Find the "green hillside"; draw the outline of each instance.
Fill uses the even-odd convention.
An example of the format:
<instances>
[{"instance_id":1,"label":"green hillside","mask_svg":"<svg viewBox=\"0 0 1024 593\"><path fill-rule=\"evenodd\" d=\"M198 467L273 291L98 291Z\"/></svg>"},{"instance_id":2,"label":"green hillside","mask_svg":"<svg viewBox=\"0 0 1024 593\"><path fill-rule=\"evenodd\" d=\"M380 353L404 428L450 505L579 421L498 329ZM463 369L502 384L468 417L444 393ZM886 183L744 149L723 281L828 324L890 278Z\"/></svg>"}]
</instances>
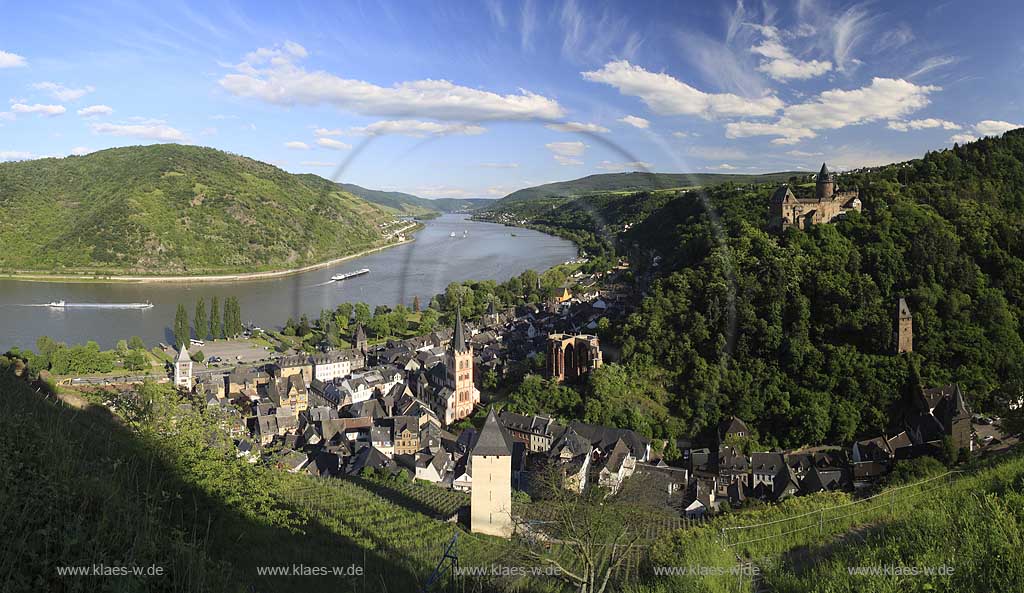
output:
<instances>
[{"instance_id":1,"label":"green hillside","mask_svg":"<svg viewBox=\"0 0 1024 593\"><path fill-rule=\"evenodd\" d=\"M464 563L485 566L517 559L507 542L463 532L455 525L412 511L353 481L322 479L282 472L238 459L223 427L230 420L197 401L188 408L170 385L145 384L136 394L97 394L89 399L113 399L120 413L115 417L103 405L68 405L47 394L48 386L15 375L26 370L21 360L0 355L0 448L0 517L5 533L0 539L0 591L158 591L191 592L308 591L311 584L357 593L376 591L417 591L431 573L453 534L460 533L459 552ZM259 567L296 565L336 567L363 566L365 578L346 576L263 576ZM161 576L60 576L59 568L96 566L161 567ZM552 591L516 579L490 584L466 579L466 590Z\"/></svg>"},{"instance_id":2,"label":"green hillside","mask_svg":"<svg viewBox=\"0 0 1024 593\"><path fill-rule=\"evenodd\" d=\"M580 405L563 413L593 422L633 428L657 438L709 436L722 417L741 416L767 446L793 447L826 443L841 444L891 431L903 397L913 389L959 383L974 411L1004 415L1024 387L1024 342L1021 338L1024 297L1024 130L1016 130L903 163L840 175L839 187L859 190L864 212L849 213L836 222L782 233L770 227L768 203L778 184L720 185L697 191L588 195L545 207L543 200L513 207L505 221L547 230L575 240L597 265L608 266L619 256L630 256L630 277L644 296L630 316L600 337L623 352L621 360L592 372ZM914 316L914 353L895 356L894 311L900 297L906 298Z\"/></svg>"},{"instance_id":3,"label":"green hillside","mask_svg":"<svg viewBox=\"0 0 1024 593\"><path fill-rule=\"evenodd\" d=\"M171 144L110 149L87 155L0 164L0 271L89 271L102 273L193 274L258 271L298 267L349 254L383 243L377 224L390 218L390 214L316 176L294 176L272 165L209 148Z\"/></svg>"},{"instance_id":4,"label":"green hillside","mask_svg":"<svg viewBox=\"0 0 1024 593\"><path fill-rule=\"evenodd\" d=\"M517 190L494 203L492 207L503 207L519 202L548 198L581 196L590 193L651 191L717 185L727 183L756 183L783 182L794 176L805 176L803 172L785 172L749 175L745 174L722 174L690 173L676 174L662 173L631 172L592 175L575 180L553 183Z\"/></svg>"}]
</instances>

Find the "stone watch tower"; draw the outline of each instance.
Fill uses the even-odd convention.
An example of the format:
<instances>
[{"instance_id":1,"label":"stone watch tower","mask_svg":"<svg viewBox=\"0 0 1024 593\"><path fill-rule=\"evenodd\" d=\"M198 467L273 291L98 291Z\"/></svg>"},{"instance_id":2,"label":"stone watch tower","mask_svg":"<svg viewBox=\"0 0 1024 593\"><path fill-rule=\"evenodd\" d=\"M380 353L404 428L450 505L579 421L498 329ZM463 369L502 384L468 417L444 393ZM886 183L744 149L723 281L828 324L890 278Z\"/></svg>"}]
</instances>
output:
<instances>
[{"instance_id":1,"label":"stone watch tower","mask_svg":"<svg viewBox=\"0 0 1024 593\"><path fill-rule=\"evenodd\" d=\"M500 423L492 407L487 417L471 453L472 483L470 512L471 516L471 533L481 533L506 538L511 536L513 529L511 495L511 476L512 440Z\"/></svg>"},{"instance_id":2,"label":"stone watch tower","mask_svg":"<svg viewBox=\"0 0 1024 593\"><path fill-rule=\"evenodd\" d=\"M913 351L913 319L912 314L904 298L900 298L898 304L897 312L896 353L899 354Z\"/></svg>"}]
</instances>

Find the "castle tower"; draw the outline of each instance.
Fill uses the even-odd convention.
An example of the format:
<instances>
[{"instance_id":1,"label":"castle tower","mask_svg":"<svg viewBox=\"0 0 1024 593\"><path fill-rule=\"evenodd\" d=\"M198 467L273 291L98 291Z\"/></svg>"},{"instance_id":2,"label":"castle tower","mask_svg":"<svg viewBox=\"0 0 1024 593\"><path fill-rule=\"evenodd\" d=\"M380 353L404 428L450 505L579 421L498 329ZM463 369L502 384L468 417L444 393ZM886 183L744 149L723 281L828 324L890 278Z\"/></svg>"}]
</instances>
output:
<instances>
[{"instance_id":1,"label":"castle tower","mask_svg":"<svg viewBox=\"0 0 1024 593\"><path fill-rule=\"evenodd\" d=\"M358 324L354 336L354 345L355 349L361 352L365 357L368 347L368 339L362 326Z\"/></svg>"},{"instance_id":2,"label":"castle tower","mask_svg":"<svg viewBox=\"0 0 1024 593\"><path fill-rule=\"evenodd\" d=\"M835 187L834 177L829 171L825 163L823 163L820 171L816 179L815 196L818 200L827 200L831 199L834 193Z\"/></svg>"},{"instance_id":3,"label":"castle tower","mask_svg":"<svg viewBox=\"0 0 1024 593\"><path fill-rule=\"evenodd\" d=\"M471 453L472 475L471 506L471 532L509 538L513 530L511 495L511 475L512 441L491 408Z\"/></svg>"},{"instance_id":4,"label":"castle tower","mask_svg":"<svg viewBox=\"0 0 1024 593\"><path fill-rule=\"evenodd\" d=\"M183 388L188 391L193 390L193 363L188 353L186 345L183 343L174 364L174 383L176 387Z\"/></svg>"},{"instance_id":5,"label":"castle tower","mask_svg":"<svg viewBox=\"0 0 1024 593\"><path fill-rule=\"evenodd\" d=\"M913 319L912 314L904 298L900 298L898 304L897 313L896 352L898 354L913 351Z\"/></svg>"},{"instance_id":6,"label":"castle tower","mask_svg":"<svg viewBox=\"0 0 1024 593\"><path fill-rule=\"evenodd\" d=\"M473 349L466 339L465 332L461 317L461 308L458 308L451 342L446 353L447 386L454 392L452 418L456 421L472 414L475 404L479 402L479 392L475 386L473 376Z\"/></svg>"}]
</instances>

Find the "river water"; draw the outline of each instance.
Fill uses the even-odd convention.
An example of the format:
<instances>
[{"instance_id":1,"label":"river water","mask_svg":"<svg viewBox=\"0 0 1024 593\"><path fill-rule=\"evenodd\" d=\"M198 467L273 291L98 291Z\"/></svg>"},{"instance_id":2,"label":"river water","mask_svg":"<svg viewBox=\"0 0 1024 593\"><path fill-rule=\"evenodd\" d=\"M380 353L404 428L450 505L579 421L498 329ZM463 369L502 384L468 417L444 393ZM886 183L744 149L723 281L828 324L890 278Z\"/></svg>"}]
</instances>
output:
<instances>
[{"instance_id":1,"label":"river water","mask_svg":"<svg viewBox=\"0 0 1024 593\"><path fill-rule=\"evenodd\" d=\"M12 346L35 349L35 340L44 334L72 345L94 339L104 348L113 347L119 339L138 335L151 347L158 342L172 342L171 328L178 303L184 304L191 318L197 299L204 298L208 306L212 297L238 297L243 319L264 327L281 327L288 318L307 314L312 321L323 310L347 301L392 306L401 302L409 306L416 295L424 305L451 282L474 279L503 281L528 269L541 271L575 257L576 249L570 242L535 231L469 220L465 215L446 215L428 222L412 242L328 267L282 278L221 283L109 283L37 282L0 279L0 353ZM155 306L142 310L96 307L77 307L60 310L38 305L61 300L71 303L103 304L107 305L149 301ZM338 283L329 282L332 275L368 267L371 273Z\"/></svg>"}]
</instances>

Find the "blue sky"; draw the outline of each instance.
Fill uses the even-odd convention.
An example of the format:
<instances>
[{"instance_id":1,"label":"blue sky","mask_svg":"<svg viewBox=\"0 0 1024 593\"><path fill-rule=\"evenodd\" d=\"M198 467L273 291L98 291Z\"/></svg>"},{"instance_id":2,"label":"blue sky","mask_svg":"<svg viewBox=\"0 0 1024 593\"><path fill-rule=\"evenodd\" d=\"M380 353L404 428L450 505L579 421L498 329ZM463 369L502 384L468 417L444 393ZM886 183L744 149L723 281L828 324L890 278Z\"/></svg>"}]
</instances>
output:
<instances>
[{"instance_id":1,"label":"blue sky","mask_svg":"<svg viewBox=\"0 0 1024 593\"><path fill-rule=\"evenodd\" d=\"M604 172L641 169L671 172L754 172L816 168L826 159L837 170L901 160L975 137L999 134L1024 121L1024 36L1024 5L1018 2L606 2L294 2L66 3L0 2L0 160L63 156L117 146L173 141L210 146L271 162L287 170L333 176L345 161L338 180L432 197L499 197L521 187Z\"/></svg>"}]
</instances>

